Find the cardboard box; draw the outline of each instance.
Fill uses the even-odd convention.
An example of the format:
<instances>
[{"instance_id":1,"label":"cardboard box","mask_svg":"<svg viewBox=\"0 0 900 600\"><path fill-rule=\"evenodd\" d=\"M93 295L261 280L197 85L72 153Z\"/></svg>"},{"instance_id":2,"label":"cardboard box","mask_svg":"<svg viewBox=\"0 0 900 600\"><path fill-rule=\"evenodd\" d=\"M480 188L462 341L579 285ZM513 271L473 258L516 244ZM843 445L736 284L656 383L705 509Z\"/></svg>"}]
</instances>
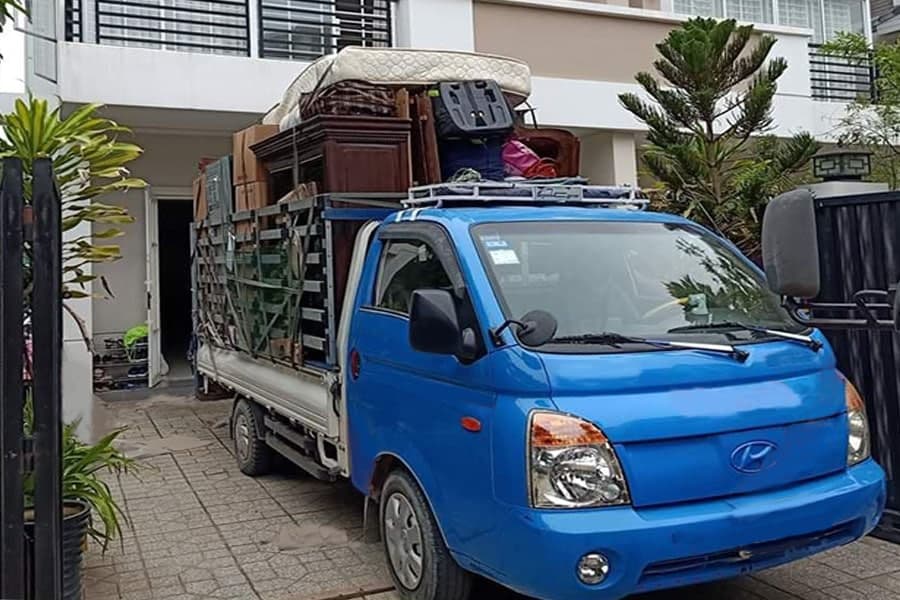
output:
<instances>
[{"instance_id":1,"label":"cardboard box","mask_svg":"<svg viewBox=\"0 0 900 600\"><path fill-rule=\"evenodd\" d=\"M208 212L208 208L206 188L206 173L202 173L193 180L193 190L194 222L202 222L207 218Z\"/></svg>"},{"instance_id":2,"label":"cardboard box","mask_svg":"<svg viewBox=\"0 0 900 600\"><path fill-rule=\"evenodd\" d=\"M233 178L234 185L266 181L268 174L263 164L257 158L249 147L278 133L278 125L254 125L233 134L233 155L234 159Z\"/></svg>"},{"instance_id":3,"label":"cardboard box","mask_svg":"<svg viewBox=\"0 0 900 600\"><path fill-rule=\"evenodd\" d=\"M272 338L269 342L269 349L271 357L283 361L291 361L291 338ZM302 350L301 345L298 343L293 346L294 354L294 363L301 363Z\"/></svg>"},{"instance_id":4,"label":"cardboard box","mask_svg":"<svg viewBox=\"0 0 900 600\"><path fill-rule=\"evenodd\" d=\"M235 212L255 210L269 205L269 192L268 183L264 181L239 185L235 189ZM235 231L239 234L244 234L252 231L256 221L245 220L236 223ZM261 227L265 228L267 224L263 223Z\"/></svg>"},{"instance_id":5,"label":"cardboard box","mask_svg":"<svg viewBox=\"0 0 900 600\"><path fill-rule=\"evenodd\" d=\"M267 181L262 181L239 185L235 188L236 196L236 202L235 204L236 212L253 210L265 207L269 205L269 187Z\"/></svg>"},{"instance_id":6,"label":"cardboard box","mask_svg":"<svg viewBox=\"0 0 900 600\"><path fill-rule=\"evenodd\" d=\"M310 182L306 183L299 183L292 192L287 193L277 200L276 204L289 203L295 201L311 198L315 197L318 193L317 188L318 187L316 182Z\"/></svg>"}]
</instances>

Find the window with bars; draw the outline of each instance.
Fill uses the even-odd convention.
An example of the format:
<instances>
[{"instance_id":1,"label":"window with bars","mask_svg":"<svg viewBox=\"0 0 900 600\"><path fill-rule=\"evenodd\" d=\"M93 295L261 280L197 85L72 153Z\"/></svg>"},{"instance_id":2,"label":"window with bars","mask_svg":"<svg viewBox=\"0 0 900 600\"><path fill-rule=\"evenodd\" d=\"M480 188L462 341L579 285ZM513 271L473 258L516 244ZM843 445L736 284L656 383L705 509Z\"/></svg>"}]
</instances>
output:
<instances>
[{"instance_id":1,"label":"window with bars","mask_svg":"<svg viewBox=\"0 0 900 600\"><path fill-rule=\"evenodd\" d=\"M721 1L715 0L674 0L673 8L676 13L694 16L719 17L722 15L722 10Z\"/></svg>"},{"instance_id":2,"label":"window with bars","mask_svg":"<svg viewBox=\"0 0 900 600\"><path fill-rule=\"evenodd\" d=\"M243 55L249 54L249 29L247 0L97 0L93 3L95 39L97 43L114 45L194 52Z\"/></svg>"},{"instance_id":3,"label":"window with bars","mask_svg":"<svg viewBox=\"0 0 900 600\"><path fill-rule=\"evenodd\" d=\"M65 0L64 10L65 38L66 41L82 41L82 0Z\"/></svg>"},{"instance_id":4,"label":"window with bars","mask_svg":"<svg viewBox=\"0 0 900 600\"><path fill-rule=\"evenodd\" d=\"M391 0L259 0L261 31L260 51L263 57L306 60L312 60L326 54L330 54L348 46L387 47L391 45Z\"/></svg>"},{"instance_id":5,"label":"window with bars","mask_svg":"<svg viewBox=\"0 0 900 600\"><path fill-rule=\"evenodd\" d=\"M863 0L777 0L777 3L772 0L673 0L673 12L686 15L734 18L743 21L757 23L772 23L812 29L814 33L813 43L821 43L832 38L836 33L844 31L849 32L866 33ZM777 4L777 13L774 8Z\"/></svg>"}]
</instances>

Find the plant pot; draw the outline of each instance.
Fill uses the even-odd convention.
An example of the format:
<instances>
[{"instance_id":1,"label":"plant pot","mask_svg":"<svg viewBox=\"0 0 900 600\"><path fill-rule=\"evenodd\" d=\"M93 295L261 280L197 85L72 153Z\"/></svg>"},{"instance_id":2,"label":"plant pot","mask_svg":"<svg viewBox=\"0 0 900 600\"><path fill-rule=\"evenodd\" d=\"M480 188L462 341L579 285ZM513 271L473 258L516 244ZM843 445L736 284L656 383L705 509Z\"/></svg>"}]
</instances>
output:
<instances>
[{"instance_id":1,"label":"plant pot","mask_svg":"<svg viewBox=\"0 0 900 600\"><path fill-rule=\"evenodd\" d=\"M80 501L64 501L62 528L62 594L59 600L82 600L82 562L91 512L88 505ZM41 569L35 563L34 532L35 534L34 512L33 508L27 508L25 516L26 600L35 599L34 584L37 578L42 576Z\"/></svg>"}]
</instances>

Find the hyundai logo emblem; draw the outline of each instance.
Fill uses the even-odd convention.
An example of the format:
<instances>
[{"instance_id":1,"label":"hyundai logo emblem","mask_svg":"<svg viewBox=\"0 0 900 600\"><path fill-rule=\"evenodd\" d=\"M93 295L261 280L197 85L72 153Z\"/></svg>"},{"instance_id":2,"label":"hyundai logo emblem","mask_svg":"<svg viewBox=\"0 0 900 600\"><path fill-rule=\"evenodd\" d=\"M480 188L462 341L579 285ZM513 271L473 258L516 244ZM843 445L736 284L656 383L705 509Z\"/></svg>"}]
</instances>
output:
<instances>
[{"instance_id":1,"label":"hyundai logo emblem","mask_svg":"<svg viewBox=\"0 0 900 600\"><path fill-rule=\"evenodd\" d=\"M776 455L777 446L773 443L766 441L751 441L743 444L737 447L731 454L731 464L736 470L746 473L757 473L773 466L776 462Z\"/></svg>"}]
</instances>

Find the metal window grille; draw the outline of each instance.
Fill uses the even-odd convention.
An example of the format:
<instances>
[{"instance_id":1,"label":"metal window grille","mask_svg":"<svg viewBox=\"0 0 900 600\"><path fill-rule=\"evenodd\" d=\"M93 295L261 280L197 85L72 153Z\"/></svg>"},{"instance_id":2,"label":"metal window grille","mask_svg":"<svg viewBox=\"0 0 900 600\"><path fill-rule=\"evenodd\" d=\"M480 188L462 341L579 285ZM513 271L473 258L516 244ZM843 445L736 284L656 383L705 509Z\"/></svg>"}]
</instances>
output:
<instances>
[{"instance_id":1,"label":"metal window grille","mask_svg":"<svg viewBox=\"0 0 900 600\"><path fill-rule=\"evenodd\" d=\"M96 42L102 44L219 54L246 55L250 54L248 0L96 0L95 11Z\"/></svg>"},{"instance_id":2,"label":"metal window grille","mask_svg":"<svg viewBox=\"0 0 900 600\"><path fill-rule=\"evenodd\" d=\"M83 41L82 34L82 0L66 0L64 7L65 33L65 40L78 42Z\"/></svg>"},{"instance_id":3,"label":"metal window grille","mask_svg":"<svg viewBox=\"0 0 900 600\"><path fill-rule=\"evenodd\" d=\"M391 0L258 0L260 17L260 55L267 58L277 58L297 60L313 60L323 55L334 53L347 46L390 47L392 40Z\"/></svg>"},{"instance_id":4,"label":"metal window grille","mask_svg":"<svg viewBox=\"0 0 900 600\"><path fill-rule=\"evenodd\" d=\"M843 102L850 102L862 97L869 100L876 100L875 71L871 58L860 60L851 60L822 53L817 45L810 45L810 68L811 94L814 99Z\"/></svg>"}]
</instances>

